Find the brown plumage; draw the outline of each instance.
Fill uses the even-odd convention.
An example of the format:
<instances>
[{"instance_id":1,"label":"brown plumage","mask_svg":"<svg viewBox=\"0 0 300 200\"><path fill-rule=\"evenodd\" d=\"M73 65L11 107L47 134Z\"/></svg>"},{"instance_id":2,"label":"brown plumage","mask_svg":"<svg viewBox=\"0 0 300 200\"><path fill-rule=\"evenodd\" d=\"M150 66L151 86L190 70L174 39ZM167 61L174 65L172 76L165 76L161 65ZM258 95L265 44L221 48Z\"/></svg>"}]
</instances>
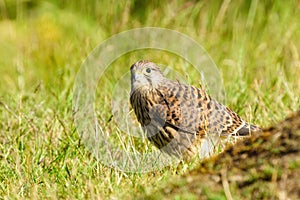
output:
<instances>
[{"instance_id":1,"label":"brown plumage","mask_svg":"<svg viewBox=\"0 0 300 200\"><path fill-rule=\"evenodd\" d=\"M227 139L231 137L238 137L250 135L252 133L260 130L257 126L249 124L243 120L235 113L225 106L214 100L203 90L190 85L181 84L180 82L166 79L156 64L148 61L139 61L131 66L131 91L130 102L133 108L137 118L151 143L164 152L179 157L188 158L200 152L201 157L209 156L216 144L221 139Z\"/></svg>"}]
</instances>

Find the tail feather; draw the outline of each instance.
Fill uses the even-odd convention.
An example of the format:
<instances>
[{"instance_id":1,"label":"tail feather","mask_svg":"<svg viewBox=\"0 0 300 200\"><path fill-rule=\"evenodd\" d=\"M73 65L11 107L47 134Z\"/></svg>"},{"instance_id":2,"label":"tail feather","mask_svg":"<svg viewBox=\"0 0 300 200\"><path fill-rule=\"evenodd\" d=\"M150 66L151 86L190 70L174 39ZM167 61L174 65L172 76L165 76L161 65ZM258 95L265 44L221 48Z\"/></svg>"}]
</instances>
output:
<instances>
[{"instance_id":1,"label":"tail feather","mask_svg":"<svg viewBox=\"0 0 300 200\"><path fill-rule=\"evenodd\" d=\"M251 124L246 123L245 126L244 126L237 131L236 135L239 136L249 136L254 133L258 132L262 131L261 130L258 126Z\"/></svg>"}]
</instances>

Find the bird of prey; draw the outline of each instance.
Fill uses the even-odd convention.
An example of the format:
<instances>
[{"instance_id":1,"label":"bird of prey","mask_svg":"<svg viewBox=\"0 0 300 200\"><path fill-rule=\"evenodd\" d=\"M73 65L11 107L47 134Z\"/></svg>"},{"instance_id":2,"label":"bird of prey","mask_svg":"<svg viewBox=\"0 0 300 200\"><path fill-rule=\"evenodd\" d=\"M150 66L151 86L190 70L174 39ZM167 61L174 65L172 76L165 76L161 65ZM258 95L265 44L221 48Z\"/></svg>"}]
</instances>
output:
<instances>
[{"instance_id":1,"label":"bird of prey","mask_svg":"<svg viewBox=\"0 0 300 200\"><path fill-rule=\"evenodd\" d=\"M204 157L210 156L215 146L218 141L227 139L232 137L237 138L247 136L252 133L260 131L260 128L245 121L233 111L210 97L203 88L199 88L168 79L164 76L158 66L153 62L141 60L135 63L131 67L131 85L130 102L137 118L150 142L162 151L168 154L184 159L188 159L197 155Z\"/></svg>"}]
</instances>

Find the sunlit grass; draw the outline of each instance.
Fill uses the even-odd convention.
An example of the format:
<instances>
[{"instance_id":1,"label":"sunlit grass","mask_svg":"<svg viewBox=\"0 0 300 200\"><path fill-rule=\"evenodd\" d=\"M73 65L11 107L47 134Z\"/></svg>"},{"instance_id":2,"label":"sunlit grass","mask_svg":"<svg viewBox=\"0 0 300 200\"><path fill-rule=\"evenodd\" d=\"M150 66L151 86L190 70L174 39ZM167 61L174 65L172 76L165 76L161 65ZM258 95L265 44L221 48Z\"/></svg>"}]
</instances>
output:
<instances>
[{"instance_id":1,"label":"sunlit grass","mask_svg":"<svg viewBox=\"0 0 300 200\"><path fill-rule=\"evenodd\" d=\"M72 91L75 78L81 64L93 48L113 34L136 27L155 26L173 29L188 35L203 45L220 69L226 93L226 104L246 119L263 127L283 119L288 113L299 109L300 78L300 9L297 1L280 2L238 1L231 2L225 1L214 2L206 1L195 2L173 1L166 3L159 1L144 3L140 1L115 1L109 4L96 1L44 1L0 1L1 14L0 29L0 72L1 76L0 91L0 196L5 199L20 198L70 198L130 198L153 189L163 181L192 167L187 164L180 169L172 167L146 174L131 174L114 170L97 161L81 144L72 117ZM171 53L147 50L127 54L115 61L105 74L106 78L100 81L97 93L96 111L100 124L108 131L116 127L114 122L108 122L111 116L110 103L114 85L136 60L149 59L165 65L172 66L184 76L188 74L191 83L196 85L200 82L188 70L188 64ZM142 152L147 145L138 138L133 142ZM130 142L130 138L115 130L113 134L118 134ZM118 143L118 136L112 140Z\"/></svg>"}]
</instances>

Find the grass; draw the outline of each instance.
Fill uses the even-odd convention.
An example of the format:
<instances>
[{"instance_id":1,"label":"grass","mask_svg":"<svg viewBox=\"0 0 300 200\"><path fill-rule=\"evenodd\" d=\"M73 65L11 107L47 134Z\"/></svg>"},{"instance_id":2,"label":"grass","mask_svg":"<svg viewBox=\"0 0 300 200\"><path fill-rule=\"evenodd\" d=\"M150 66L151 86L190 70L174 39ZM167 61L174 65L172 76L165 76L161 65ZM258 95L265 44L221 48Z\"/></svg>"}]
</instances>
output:
<instances>
[{"instance_id":1,"label":"grass","mask_svg":"<svg viewBox=\"0 0 300 200\"><path fill-rule=\"evenodd\" d=\"M59 198L74 199L130 198L154 190L160 183L186 171L194 166L187 164L181 169L170 167L148 173L125 173L106 166L97 160L81 143L72 118L72 91L76 75L83 61L96 46L112 35L132 28L154 26L173 29L189 35L205 48L218 66L222 76L226 95L226 104L247 120L264 127L279 121L288 114L299 109L300 77L300 11L299 2L295 1L282 2L278 1L216 1L212 3L206 0L198 2L190 1L172 1L167 4L160 1L143 2L139 1L114 1L110 3L100 3L96 1L76 1L70 3L66 1L48 1L26 0L11 1L4 0L0 2L0 71L1 77L0 94L0 196L4 199L34 198L45 199L55 199ZM96 105L99 122L108 132L115 127L115 122L108 122L111 115L110 105L111 93L117 80L129 69L130 64L142 58L147 58L156 62L175 67L182 75L190 73L183 66L188 64L176 56L166 52L151 50L128 53L116 60L106 72L104 83L99 85ZM122 141L131 142L131 137L114 129L112 140L121 145L120 140L115 135L122 135ZM133 143L142 151L152 150L144 141L135 139ZM218 198L225 194L207 194L213 198ZM191 83L197 85L199 81L190 76Z\"/></svg>"}]
</instances>

